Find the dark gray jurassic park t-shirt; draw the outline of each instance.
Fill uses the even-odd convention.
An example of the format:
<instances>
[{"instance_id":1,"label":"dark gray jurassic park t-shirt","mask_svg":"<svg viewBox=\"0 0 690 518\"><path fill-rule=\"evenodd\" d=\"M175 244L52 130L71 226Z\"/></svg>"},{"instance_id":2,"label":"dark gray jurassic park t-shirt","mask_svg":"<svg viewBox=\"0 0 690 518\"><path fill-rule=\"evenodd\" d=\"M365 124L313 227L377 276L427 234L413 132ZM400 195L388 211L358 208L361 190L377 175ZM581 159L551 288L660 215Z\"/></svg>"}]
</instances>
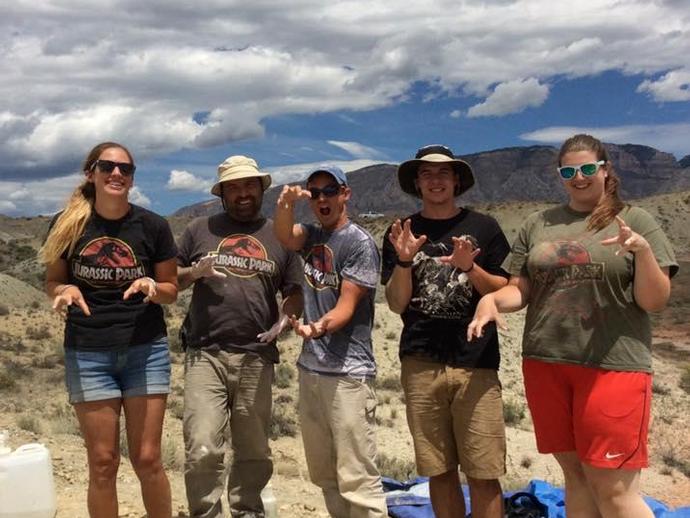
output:
<instances>
[{"instance_id":1,"label":"dark gray jurassic park t-shirt","mask_svg":"<svg viewBox=\"0 0 690 518\"><path fill-rule=\"evenodd\" d=\"M380 261L379 252L373 239L364 229L349 221L345 226L331 232L314 225L304 225L308 237L301 252L304 260L304 323L316 321L335 306L340 295L342 282L346 280L368 289L368 293L360 300L349 323L340 330L316 339L305 340L298 362L299 367L322 374L374 377L377 372L372 347L371 333L374 315L374 299Z\"/></svg>"},{"instance_id":2,"label":"dark gray jurassic park t-shirt","mask_svg":"<svg viewBox=\"0 0 690 518\"><path fill-rule=\"evenodd\" d=\"M258 352L269 361L278 362L278 353L275 343L265 344L257 340L257 335L269 329L277 320L279 311L276 295L279 291L285 296L299 289L301 284L301 261L297 254L286 249L275 239L272 220L262 219L254 222L243 223L232 220L225 212L214 215L196 219L185 229L179 244L178 265L186 267L209 253L215 256L215 270L227 274L225 279L217 277L199 279L194 284L192 298L185 326L189 347Z\"/></svg>"}]
</instances>

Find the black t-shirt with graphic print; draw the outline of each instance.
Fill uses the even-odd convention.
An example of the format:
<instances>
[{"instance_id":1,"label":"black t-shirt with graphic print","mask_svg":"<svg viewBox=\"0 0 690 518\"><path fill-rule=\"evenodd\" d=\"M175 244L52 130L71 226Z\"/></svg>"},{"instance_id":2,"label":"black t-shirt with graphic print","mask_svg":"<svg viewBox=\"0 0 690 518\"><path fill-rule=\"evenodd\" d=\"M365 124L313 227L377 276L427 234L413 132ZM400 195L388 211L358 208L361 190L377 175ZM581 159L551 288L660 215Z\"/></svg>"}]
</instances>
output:
<instances>
[{"instance_id":1,"label":"black t-shirt with graphic print","mask_svg":"<svg viewBox=\"0 0 690 518\"><path fill-rule=\"evenodd\" d=\"M509 277L500 266L509 252L509 244L498 223L492 217L462 208L456 216L442 220L426 218L417 213L410 216L412 233L416 236L427 235L427 240L414 257L412 269L412 296L408 306L402 315L403 329L400 340L400 357L408 355L421 356L455 367L485 368L498 369L500 358L495 324L485 325L483 337L468 343L466 339L467 327L471 321L481 295L474 289L466 274L448 264L438 262L438 257L450 255L453 249L452 237L467 236L481 251L475 259L475 263L491 274ZM388 238L390 227L384 236L381 280L383 285L387 283L395 267L396 253Z\"/></svg>"},{"instance_id":2,"label":"black t-shirt with graphic print","mask_svg":"<svg viewBox=\"0 0 690 518\"><path fill-rule=\"evenodd\" d=\"M94 212L88 221L83 234L78 240L72 254L68 258L66 250L62 257L68 264L68 282L79 287L91 312L89 317L76 305L69 306L65 328L64 341L65 347L81 350L114 350L124 347L145 344L165 336L167 331L161 306L155 303L143 303L143 293L137 293L123 301L123 294L135 279L147 276L154 278L154 265L175 257L177 252L173 236L166 219L137 205L130 205L130 210L123 218L116 220L104 219Z\"/></svg>"},{"instance_id":3,"label":"black t-shirt with graphic print","mask_svg":"<svg viewBox=\"0 0 690 518\"><path fill-rule=\"evenodd\" d=\"M226 278L214 277L200 278L194 282L193 292L188 314L183 327L188 347L209 350L223 350L237 352L251 351L260 355L267 361L276 363L280 360L275 340L270 343L261 342L256 335L270 329L279 318L279 308L276 296L279 291L285 297L301 289L301 262L299 256L283 247L274 235L272 220L261 217L251 222L238 222L223 212L207 217L197 218L188 225L179 241L178 266L187 267L208 254L214 256L214 269L225 274Z\"/></svg>"}]
</instances>

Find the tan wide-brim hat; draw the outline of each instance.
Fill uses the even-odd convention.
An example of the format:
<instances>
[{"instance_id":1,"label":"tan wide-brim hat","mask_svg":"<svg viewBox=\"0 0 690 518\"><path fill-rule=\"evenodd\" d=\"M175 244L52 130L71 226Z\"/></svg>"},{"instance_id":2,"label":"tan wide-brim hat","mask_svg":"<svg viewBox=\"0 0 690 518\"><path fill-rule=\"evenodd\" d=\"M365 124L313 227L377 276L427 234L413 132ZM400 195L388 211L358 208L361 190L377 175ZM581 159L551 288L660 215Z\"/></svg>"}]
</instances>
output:
<instances>
[{"instance_id":1,"label":"tan wide-brim hat","mask_svg":"<svg viewBox=\"0 0 690 518\"><path fill-rule=\"evenodd\" d=\"M409 160L400 164L398 168L398 178L401 189L406 193L420 198L419 192L416 187L415 182L420 165L424 163L450 163L459 177L459 185L454 194L458 196L470 189L475 183L473 172L471 166L465 161L455 158L451 151L444 146L426 146L418 151L415 159ZM443 152L434 152L434 148L438 148ZM425 153L426 149L431 152Z\"/></svg>"},{"instance_id":2,"label":"tan wide-brim hat","mask_svg":"<svg viewBox=\"0 0 690 518\"><path fill-rule=\"evenodd\" d=\"M218 166L218 180L211 189L211 194L221 197L221 183L229 181L242 179L246 178L257 177L261 179L262 185L264 192L271 184L271 177L269 173L260 171L256 161L248 157L239 155L229 157Z\"/></svg>"}]
</instances>

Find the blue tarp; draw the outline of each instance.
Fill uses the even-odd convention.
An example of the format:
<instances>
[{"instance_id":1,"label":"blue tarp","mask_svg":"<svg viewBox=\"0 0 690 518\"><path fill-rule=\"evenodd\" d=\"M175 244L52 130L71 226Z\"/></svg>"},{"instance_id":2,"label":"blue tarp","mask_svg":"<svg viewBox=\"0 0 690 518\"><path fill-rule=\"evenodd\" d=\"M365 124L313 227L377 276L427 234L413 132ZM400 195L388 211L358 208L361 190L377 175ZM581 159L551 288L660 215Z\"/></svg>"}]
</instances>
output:
<instances>
[{"instance_id":1,"label":"blue tarp","mask_svg":"<svg viewBox=\"0 0 690 518\"><path fill-rule=\"evenodd\" d=\"M428 479L421 477L405 482L383 477L383 483L387 501L389 516L396 518L435 518L429 498L428 485ZM523 491L535 495L548 510L548 518L566 518L564 503L564 490L541 480L532 480ZM656 518L690 518L690 507L684 507L671 510L660 501L647 497L643 497L654 513ZM468 487L462 486L467 512L471 512ZM514 493L510 492L504 495L509 496Z\"/></svg>"}]
</instances>

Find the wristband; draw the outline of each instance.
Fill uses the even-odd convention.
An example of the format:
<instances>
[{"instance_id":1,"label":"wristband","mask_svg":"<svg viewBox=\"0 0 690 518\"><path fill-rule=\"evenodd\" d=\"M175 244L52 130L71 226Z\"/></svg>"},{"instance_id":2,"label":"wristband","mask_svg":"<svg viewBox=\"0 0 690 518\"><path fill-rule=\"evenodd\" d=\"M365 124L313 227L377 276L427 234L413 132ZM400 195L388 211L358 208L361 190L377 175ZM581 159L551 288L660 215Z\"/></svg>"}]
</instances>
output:
<instances>
[{"instance_id":1,"label":"wristband","mask_svg":"<svg viewBox=\"0 0 690 518\"><path fill-rule=\"evenodd\" d=\"M466 270L459 268L462 273L468 273L472 271L476 263L472 262L471 266Z\"/></svg>"},{"instance_id":2,"label":"wristband","mask_svg":"<svg viewBox=\"0 0 690 518\"><path fill-rule=\"evenodd\" d=\"M413 260L405 261L402 260L398 257L397 256L395 264L403 268L410 268L413 264Z\"/></svg>"}]
</instances>

